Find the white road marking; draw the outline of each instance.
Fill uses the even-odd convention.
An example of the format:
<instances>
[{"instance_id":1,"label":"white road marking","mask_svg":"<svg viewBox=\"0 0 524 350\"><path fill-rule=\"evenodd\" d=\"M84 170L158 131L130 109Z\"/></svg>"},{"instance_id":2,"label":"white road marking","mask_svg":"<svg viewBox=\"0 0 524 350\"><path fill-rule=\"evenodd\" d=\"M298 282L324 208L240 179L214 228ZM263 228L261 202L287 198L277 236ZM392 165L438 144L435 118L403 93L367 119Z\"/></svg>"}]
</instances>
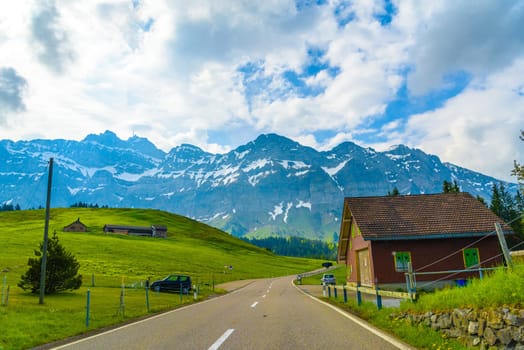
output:
<instances>
[{"instance_id":1,"label":"white road marking","mask_svg":"<svg viewBox=\"0 0 524 350\"><path fill-rule=\"evenodd\" d=\"M252 308L257 307L255 306L259 303L257 302L259 301L255 302L251 305Z\"/></svg>"},{"instance_id":2,"label":"white road marking","mask_svg":"<svg viewBox=\"0 0 524 350\"><path fill-rule=\"evenodd\" d=\"M266 298L266 294L265 293L262 297L262 298Z\"/></svg>"},{"instance_id":3,"label":"white road marking","mask_svg":"<svg viewBox=\"0 0 524 350\"><path fill-rule=\"evenodd\" d=\"M228 329L212 346L207 349L210 350L217 350L227 339L234 331L234 329Z\"/></svg>"}]
</instances>

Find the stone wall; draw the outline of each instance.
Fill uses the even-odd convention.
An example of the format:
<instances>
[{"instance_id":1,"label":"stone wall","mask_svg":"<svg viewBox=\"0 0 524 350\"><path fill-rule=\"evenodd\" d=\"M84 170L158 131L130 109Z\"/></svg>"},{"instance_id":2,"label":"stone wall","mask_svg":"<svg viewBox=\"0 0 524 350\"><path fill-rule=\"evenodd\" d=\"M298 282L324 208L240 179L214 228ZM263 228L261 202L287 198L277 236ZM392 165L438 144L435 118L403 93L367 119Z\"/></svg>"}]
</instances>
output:
<instances>
[{"instance_id":1,"label":"stone wall","mask_svg":"<svg viewBox=\"0 0 524 350\"><path fill-rule=\"evenodd\" d=\"M440 332L445 336L451 338L456 338L464 343L469 348L476 348L481 350L494 349L509 349L524 350L524 309L520 309L505 307L478 310L474 309L455 309L449 312L427 312L423 314L401 313L403 314L392 314L391 318L398 319L405 319L413 325L422 324L435 330Z\"/></svg>"}]
</instances>

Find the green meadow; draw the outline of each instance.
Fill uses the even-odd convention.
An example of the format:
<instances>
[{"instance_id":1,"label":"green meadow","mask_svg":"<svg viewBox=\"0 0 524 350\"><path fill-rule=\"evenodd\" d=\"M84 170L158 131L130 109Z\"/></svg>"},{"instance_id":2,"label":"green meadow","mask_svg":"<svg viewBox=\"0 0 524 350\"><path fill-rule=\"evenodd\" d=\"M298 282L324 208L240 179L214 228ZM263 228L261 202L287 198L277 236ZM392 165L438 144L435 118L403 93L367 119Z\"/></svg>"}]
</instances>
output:
<instances>
[{"instance_id":1,"label":"green meadow","mask_svg":"<svg viewBox=\"0 0 524 350\"><path fill-rule=\"evenodd\" d=\"M61 244L76 257L80 264L80 273L83 277L83 286L78 290L45 296L44 305L39 304L39 296L22 290L17 285L21 276L27 269L28 258L32 257L43 240L45 211L39 210L0 212L0 287L1 291L0 320L0 350L28 348L103 328L181 306L195 301L195 294L183 295L168 293L145 292L144 283L149 277L153 281L174 273L190 274L198 289L197 301L223 292L215 286L226 281L291 275L319 268L322 262L318 260L277 256L265 250L251 245L224 232L188 218L157 210L139 209L108 209L70 208L66 209L52 209L50 213L49 235L56 231ZM103 233L104 224L135 225L139 226L164 225L168 228L168 238L137 237ZM63 232L63 227L78 219L88 226L89 233ZM90 297L89 316L86 309L88 290Z\"/></svg>"}]
</instances>

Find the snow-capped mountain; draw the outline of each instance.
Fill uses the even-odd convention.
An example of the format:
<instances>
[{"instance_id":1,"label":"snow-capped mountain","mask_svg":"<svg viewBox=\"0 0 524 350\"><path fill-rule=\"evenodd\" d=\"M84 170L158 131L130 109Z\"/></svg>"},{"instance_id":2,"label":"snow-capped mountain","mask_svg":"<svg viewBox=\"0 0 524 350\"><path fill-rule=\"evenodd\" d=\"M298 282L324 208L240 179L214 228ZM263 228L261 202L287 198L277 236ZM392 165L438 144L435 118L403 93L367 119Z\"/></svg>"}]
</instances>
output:
<instances>
[{"instance_id":1,"label":"snow-capped mountain","mask_svg":"<svg viewBox=\"0 0 524 350\"><path fill-rule=\"evenodd\" d=\"M403 194L434 193L441 192L443 180L456 180L463 191L489 199L493 184L501 181L455 165L441 162L438 157L400 145L381 153L346 141L329 151L320 152L278 135L266 134L226 154L212 154L192 145L177 146L167 153L157 148L147 139L134 136L122 141L111 131L98 135L88 135L83 141L54 140L0 141L0 190L0 203L18 204L23 208L34 208L45 205L48 164L49 158L54 157L52 207L67 207L74 203L80 202L118 207L157 208L194 218L225 230L237 236L295 235L330 240L338 232L344 196L385 195L396 187ZM517 184L504 183L511 192L517 191Z\"/></svg>"}]
</instances>

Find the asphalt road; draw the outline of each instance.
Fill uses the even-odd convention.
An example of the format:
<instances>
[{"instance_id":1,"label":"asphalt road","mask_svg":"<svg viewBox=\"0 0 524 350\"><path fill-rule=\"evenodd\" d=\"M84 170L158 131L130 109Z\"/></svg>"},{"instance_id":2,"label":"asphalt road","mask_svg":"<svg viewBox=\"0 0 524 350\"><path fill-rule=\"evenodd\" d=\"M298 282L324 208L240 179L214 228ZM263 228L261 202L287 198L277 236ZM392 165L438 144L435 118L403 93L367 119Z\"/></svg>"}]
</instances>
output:
<instances>
[{"instance_id":1,"label":"asphalt road","mask_svg":"<svg viewBox=\"0 0 524 350\"><path fill-rule=\"evenodd\" d=\"M360 349L410 349L406 345L378 331L360 320L302 292L292 284L292 276L274 279L258 280L226 295L182 308L86 338L55 348L60 349L205 349L211 350L224 349Z\"/></svg>"}]
</instances>

